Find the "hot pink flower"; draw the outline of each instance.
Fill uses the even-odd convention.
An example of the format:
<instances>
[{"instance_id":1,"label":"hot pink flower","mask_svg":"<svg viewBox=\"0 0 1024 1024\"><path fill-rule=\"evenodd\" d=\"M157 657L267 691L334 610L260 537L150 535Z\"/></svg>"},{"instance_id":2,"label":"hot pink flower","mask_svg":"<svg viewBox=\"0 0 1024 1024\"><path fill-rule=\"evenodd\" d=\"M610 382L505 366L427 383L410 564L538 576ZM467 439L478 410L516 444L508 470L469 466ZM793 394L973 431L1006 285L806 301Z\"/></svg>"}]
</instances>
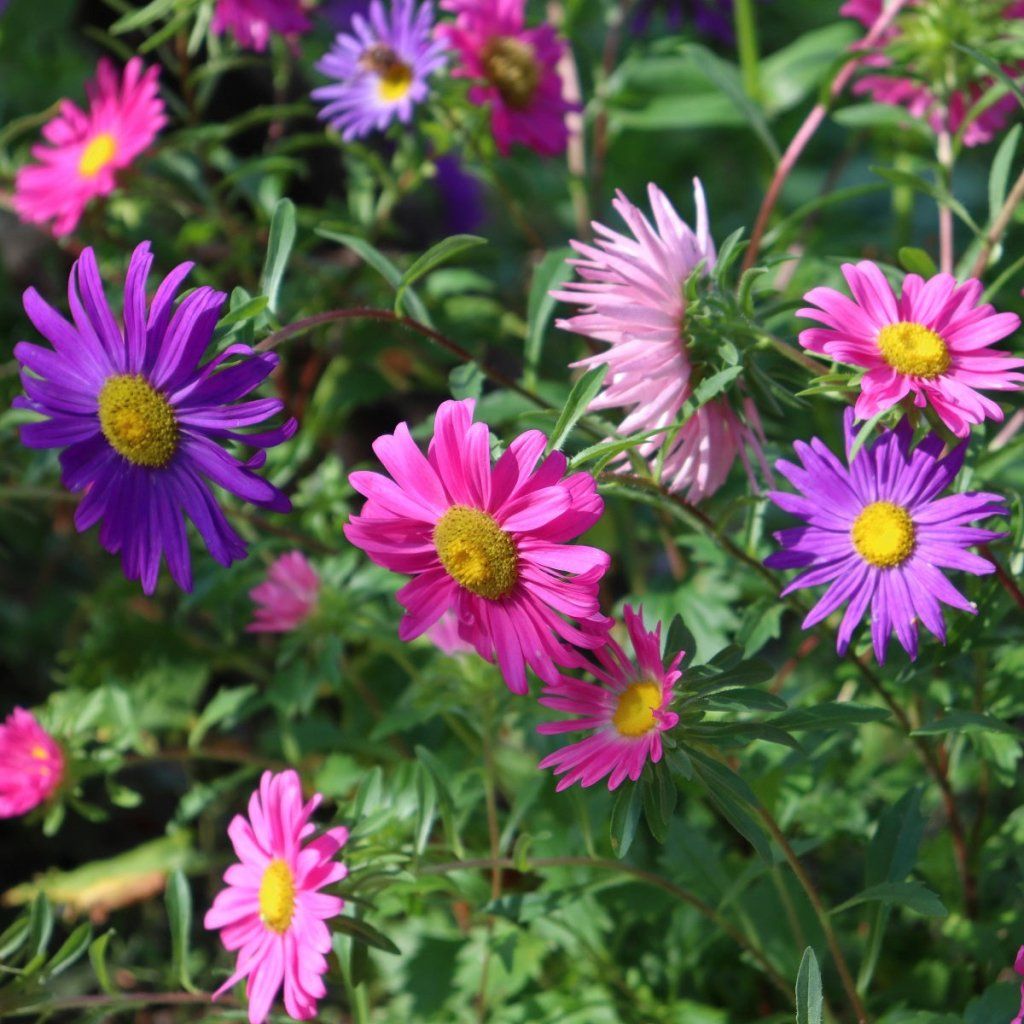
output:
<instances>
[{"instance_id":1,"label":"hot pink flower","mask_svg":"<svg viewBox=\"0 0 1024 1024\"><path fill-rule=\"evenodd\" d=\"M453 71L453 76L477 80L468 94L471 102L491 108L492 131L499 151L506 155L513 143L521 143L544 155L558 155L566 150L568 136L565 115L579 108L563 99L563 83L556 68L566 48L551 25L546 24L531 28L525 28L525 0L442 0L441 8L458 14L455 23L438 26L438 34L461 54L463 65Z\"/></svg>"},{"instance_id":2,"label":"hot pink flower","mask_svg":"<svg viewBox=\"0 0 1024 1024\"><path fill-rule=\"evenodd\" d=\"M853 92L860 95L867 94L876 102L889 105L904 106L912 116L925 121L934 132L947 131L952 134L959 131L973 106L982 98L996 80L990 76L985 76L954 92L943 101L921 78L887 73L894 60L884 53L877 52L864 56L863 66L880 69L882 73L863 76L853 87ZM963 131L963 144L969 147L987 143L1003 128L1016 107L1016 100L1012 93L1002 97L973 117ZM882 13L885 0L847 0L839 10L842 15L858 20L866 27L871 27ZM1014 0L1005 6L1001 16L1007 20L1024 18L1024 0ZM898 20L880 37L879 46L883 47L899 39L902 34ZM908 8L922 5L911 0ZM1010 68L1013 74L1020 69Z\"/></svg>"},{"instance_id":3,"label":"hot pink flower","mask_svg":"<svg viewBox=\"0 0 1024 1024\"><path fill-rule=\"evenodd\" d=\"M595 548L565 543L595 525L604 508L592 476L580 472L563 479L567 460L559 451L542 458L547 438L537 429L519 435L492 466L488 425L473 421L474 401L444 402L438 410L427 457L416 447L404 422L393 434L379 437L372 447L393 479L376 473L354 472L350 484L368 499L361 513L344 526L346 537L384 568L415 577L396 596L407 611L398 634L406 642L425 632L449 610L456 612L461 639L472 643L481 657L498 664L509 687L518 694L527 692L526 665L547 683L558 680L556 664L573 665L579 657L567 644L595 648L604 641L597 633L609 624L599 610L598 585L609 564L608 554ZM567 618L591 624L589 633L576 628Z\"/></svg>"},{"instance_id":4,"label":"hot pink flower","mask_svg":"<svg viewBox=\"0 0 1024 1024\"><path fill-rule=\"evenodd\" d=\"M571 261L582 280L570 282L551 296L583 307L582 314L557 322L558 326L606 344L610 349L572 364L584 368L608 363L609 371L602 391L589 407L594 411L620 407L630 410L619 428L622 435L654 431L678 423L685 403L693 396L694 372L685 331L684 283L702 262L707 270L715 265L715 248L709 232L707 210L701 183L693 179L698 230L692 232L657 185L647 186L655 225L620 190L612 204L631 231L627 237L597 222L593 226L598 237L594 245L573 240L572 246L583 258ZM697 502L714 493L724 482L738 453L746 463L748 445L760 458L759 421L750 402L745 410L754 427L744 425L725 399L709 401L676 430L658 434L638 445L637 452L653 461L664 445L663 478L668 489L684 493L688 501Z\"/></svg>"},{"instance_id":5,"label":"hot pink flower","mask_svg":"<svg viewBox=\"0 0 1024 1024\"><path fill-rule=\"evenodd\" d=\"M294 1020L312 1020L326 991L321 977L329 969L325 957L331 950L331 936L324 922L340 914L344 900L318 891L346 877L347 867L334 859L349 837L345 827L331 828L314 840L302 845L317 830L308 820L321 801L319 793L304 805L299 776L292 769L279 774L263 773L259 789L250 797L248 819L237 814L227 830L240 862L229 867L223 877L228 886L219 893L205 917L205 928L221 931L221 940L228 951L239 950L235 971L213 996L215 1000L246 976L249 1024L262 1024L283 984L285 1010Z\"/></svg>"},{"instance_id":6,"label":"hot pink flower","mask_svg":"<svg viewBox=\"0 0 1024 1024\"><path fill-rule=\"evenodd\" d=\"M271 35L277 33L287 37L309 32L311 25L304 13L301 0L218 0L211 27L218 35L230 30L240 47L261 52L266 49Z\"/></svg>"},{"instance_id":7,"label":"hot pink flower","mask_svg":"<svg viewBox=\"0 0 1024 1024\"><path fill-rule=\"evenodd\" d=\"M929 402L949 429L961 438L987 417L999 421L1004 418L1001 408L976 390L1017 390L1024 377L1015 371L1024 361L989 346L1015 332L1021 323L1016 313L996 313L991 305L977 305L983 285L975 278L959 285L949 274L938 274L926 282L915 273L906 276L898 299L878 266L869 261L841 266L854 299L829 287L817 287L803 297L813 306L797 310L797 315L824 323L826 328L811 328L800 333L800 345L844 363L866 367L855 409L858 418L868 419L896 404L910 393L919 408Z\"/></svg>"},{"instance_id":8,"label":"hot pink flower","mask_svg":"<svg viewBox=\"0 0 1024 1024\"><path fill-rule=\"evenodd\" d=\"M250 596L257 605L253 622L246 627L248 632L290 632L303 623L314 611L318 600L319 580L317 574L301 552L293 551L281 556L272 564L264 582L250 591Z\"/></svg>"},{"instance_id":9,"label":"hot pink flower","mask_svg":"<svg viewBox=\"0 0 1024 1024\"><path fill-rule=\"evenodd\" d=\"M0 818L8 818L24 814L48 799L61 782L64 774L64 756L58 744L39 724L30 712L16 707L0 727Z\"/></svg>"},{"instance_id":10,"label":"hot pink flower","mask_svg":"<svg viewBox=\"0 0 1024 1024\"><path fill-rule=\"evenodd\" d=\"M608 790L615 790L627 777L636 782L647 762L657 763L663 755L661 733L676 726L679 716L670 710L675 682L682 676L678 667L685 653L676 653L666 668L661 652L661 623L651 632L644 630L642 615L626 605L623 615L636 660L631 660L619 644L609 636L606 645L595 652L600 665L588 665L601 686L564 676L543 691L539 703L555 710L569 713L575 717L538 726L539 733L551 735L589 730L592 734L557 751L540 761L540 769L553 768L556 775L563 775L556 788L558 792L578 782L585 788L608 776Z\"/></svg>"},{"instance_id":11,"label":"hot pink flower","mask_svg":"<svg viewBox=\"0 0 1024 1024\"><path fill-rule=\"evenodd\" d=\"M95 79L86 85L90 108L85 113L69 100L62 100L59 114L41 129L45 142L35 145L30 152L38 163L22 167L15 176L14 209L25 222L41 223L53 220L53 234L60 236L73 231L91 199L111 193L116 185L116 172L130 165L149 146L166 123L165 107L158 93L158 66L146 67L137 56L129 61L120 80L112 62L101 58Z\"/></svg>"},{"instance_id":12,"label":"hot pink flower","mask_svg":"<svg viewBox=\"0 0 1024 1024\"><path fill-rule=\"evenodd\" d=\"M1019 976L1024 977L1024 946L1019 948L1014 965L1014 970ZM1018 1014L1009 1024L1024 1024L1024 983L1021 986L1021 1008Z\"/></svg>"}]
</instances>

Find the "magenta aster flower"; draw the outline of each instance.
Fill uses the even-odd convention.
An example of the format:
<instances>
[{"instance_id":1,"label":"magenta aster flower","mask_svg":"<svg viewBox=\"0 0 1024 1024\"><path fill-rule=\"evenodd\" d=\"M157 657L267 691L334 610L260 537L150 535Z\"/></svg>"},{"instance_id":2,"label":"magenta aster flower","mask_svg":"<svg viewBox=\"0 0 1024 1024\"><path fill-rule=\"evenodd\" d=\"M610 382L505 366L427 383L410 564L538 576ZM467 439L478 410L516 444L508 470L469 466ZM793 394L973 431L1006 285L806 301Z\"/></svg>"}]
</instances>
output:
<instances>
[{"instance_id":1,"label":"magenta aster flower","mask_svg":"<svg viewBox=\"0 0 1024 1024\"><path fill-rule=\"evenodd\" d=\"M653 632L644 630L642 615L626 605L623 615L635 657L633 661L612 637L596 653L598 664L586 665L601 685L563 676L543 691L539 703L555 710L570 713L573 717L537 726L540 733L551 735L589 730L590 735L547 756L538 764L541 769L551 768L562 777L555 788L561 791L577 782L585 788L607 777L609 790L615 790L627 777L635 782L648 762L657 763L663 755L661 733L676 726L679 715L669 710L684 651L676 653L666 667L661 652L661 622Z\"/></svg>"},{"instance_id":2,"label":"magenta aster flower","mask_svg":"<svg viewBox=\"0 0 1024 1024\"><path fill-rule=\"evenodd\" d=\"M1024 979L1024 946L1021 946L1017 953L1014 966L1014 971ZM1021 984L1021 1007L1019 1013L1009 1024L1024 1024L1024 983Z\"/></svg>"},{"instance_id":3,"label":"magenta aster flower","mask_svg":"<svg viewBox=\"0 0 1024 1024\"><path fill-rule=\"evenodd\" d=\"M47 800L61 783L64 774L65 760L60 746L39 724L31 713L17 706L0 726L0 818L8 818L24 814Z\"/></svg>"},{"instance_id":4,"label":"magenta aster flower","mask_svg":"<svg viewBox=\"0 0 1024 1024\"><path fill-rule=\"evenodd\" d=\"M681 219L663 192L652 183L647 187L655 224L619 190L613 205L631 232L626 236L595 222L596 243L571 242L582 258L571 261L580 278L551 293L554 298L584 307L582 314L557 322L558 326L608 345L608 350L572 364L579 367L610 366L603 389L589 407L594 411L620 407L629 410L619 429L622 435L655 431L678 423L685 403L692 397L695 380L686 334L684 284L702 263L705 270L715 266L715 247L709 231L706 203L700 181L693 179L698 228L695 232ZM663 448L663 481L670 490L684 493L689 502L701 501L722 486L737 455L747 462L747 446L760 457L756 412L748 402L746 412L756 427L745 426L725 399L720 399L706 403L678 429L659 433L637 446L638 453L654 462Z\"/></svg>"},{"instance_id":5,"label":"magenta aster flower","mask_svg":"<svg viewBox=\"0 0 1024 1024\"><path fill-rule=\"evenodd\" d=\"M236 970L212 996L216 999L245 977L249 1024L262 1024L283 984L285 1010L295 1021L315 1018L318 1002L327 993L322 978L329 968L325 957L331 950L330 931L324 922L342 913L343 899L318 891L347 877L347 867L334 859L349 837L345 827L331 828L310 842L303 842L317 831L309 819L323 798L318 793L304 804L299 776L291 769L278 774L264 772L259 789L250 796L248 819L238 814L229 825L228 834L240 863L230 865L223 877L228 886L217 895L203 922L208 930L219 930L226 950L238 952Z\"/></svg>"},{"instance_id":6,"label":"magenta aster flower","mask_svg":"<svg viewBox=\"0 0 1024 1024\"><path fill-rule=\"evenodd\" d=\"M990 305L977 305L983 285L973 278L960 286L949 274L939 274L926 281L913 273L905 277L899 299L876 264L865 260L856 265L844 264L842 270L854 299L828 287L816 287L803 297L814 306L798 310L796 315L824 323L827 327L804 330L798 339L804 347L845 363L866 367L856 408L857 416L866 420L896 404L910 393L919 408L930 403L944 423L959 437L967 436L971 426L986 419L1003 420L1001 408L977 390L1017 390L1024 377L1015 371L1024 361L989 346L1017 330L1021 321L1015 313L996 313Z\"/></svg>"},{"instance_id":7,"label":"magenta aster flower","mask_svg":"<svg viewBox=\"0 0 1024 1024\"><path fill-rule=\"evenodd\" d=\"M256 605L254 620L246 627L249 632L290 632L306 621L316 608L320 581L314 569L300 551L293 551L282 555L271 565L265 581L250 591L250 596Z\"/></svg>"},{"instance_id":8,"label":"magenta aster flower","mask_svg":"<svg viewBox=\"0 0 1024 1024\"><path fill-rule=\"evenodd\" d=\"M374 0L366 17L357 13L352 17L352 34L338 34L330 52L317 63L317 69L336 82L313 90L312 99L326 104L318 114L348 141L385 128L394 121L410 123L415 106L427 98L429 77L444 65L445 49L441 42L433 40L433 9L431 3L418 3L414 0L395 0L388 12L379 0Z\"/></svg>"},{"instance_id":9,"label":"magenta aster flower","mask_svg":"<svg viewBox=\"0 0 1024 1024\"><path fill-rule=\"evenodd\" d=\"M1024 18L1024 0L970 6L963 14L966 21L959 22L949 16L949 4L939 4L932 0L910 0L906 9L883 34L879 42L881 47L896 46L907 53L898 70L908 70L909 74L891 73L897 62L885 51L866 54L862 62L865 67L878 69L879 73L866 75L853 85L854 94L869 95L874 102L905 107L912 116L925 121L934 132L946 131L952 134L963 129L963 144L971 147L991 141L1003 128L1016 107L1016 98L1011 94L1002 97L966 122L973 107L996 82L991 75L972 73L972 77L951 90L945 87L939 93L936 83L945 81L949 73L950 59L959 60L953 46L956 42L986 49L983 39L946 37L952 26L965 24L976 30L981 19L995 19L996 24L989 28L999 37L999 22ZM839 10L842 15L858 20L867 28L873 26L882 13L885 0L847 0ZM1024 66L1024 61L1006 69L1016 75ZM924 46L921 54L914 54L916 40Z\"/></svg>"},{"instance_id":10,"label":"magenta aster flower","mask_svg":"<svg viewBox=\"0 0 1024 1024\"><path fill-rule=\"evenodd\" d=\"M310 30L311 26L304 12L301 0L217 0L211 28L218 34L231 32L240 47L261 52L266 50L271 35L276 33L286 37L300 35Z\"/></svg>"},{"instance_id":11,"label":"magenta aster flower","mask_svg":"<svg viewBox=\"0 0 1024 1024\"><path fill-rule=\"evenodd\" d=\"M360 515L353 516L344 529L346 537L380 566L415 577L396 596L406 610L398 635L406 642L425 632L450 609L457 615L460 638L473 644L480 656L498 664L511 691L527 693L526 665L547 683L558 679L556 664L573 665L579 657L567 644L598 648L610 623L599 612L598 585L609 564L609 556L596 548L565 543L595 525L604 508L593 478L582 472L563 479L567 460L559 451L542 458L547 440L540 431L529 431L516 438L492 467L488 425L473 421L474 401L444 402L438 410L426 458L415 445L405 423L375 441L374 450L393 479L377 473L351 473L350 484L368 499ZM586 633L567 620L589 623Z\"/></svg>"},{"instance_id":12,"label":"magenta aster flower","mask_svg":"<svg viewBox=\"0 0 1024 1024\"><path fill-rule=\"evenodd\" d=\"M455 23L440 25L437 34L461 55L463 63L452 75L475 80L468 96L473 103L490 107L492 130L499 151L505 156L513 143L521 143L544 155L558 155L566 150L568 136L565 115L578 108L563 98L563 84L557 68L566 48L552 26L545 24L532 28L525 27L525 0L442 0L441 7L458 15Z\"/></svg>"},{"instance_id":13,"label":"magenta aster flower","mask_svg":"<svg viewBox=\"0 0 1024 1024\"><path fill-rule=\"evenodd\" d=\"M60 236L73 231L91 199L108 194L116 187L116 173L130 165L153 141L166 122L164 105L158 94L158 66L146 68L140 57L130 59L121 78L110 60L100 59L95 80L85 85L89 101L88 111L83 111L69 100L61 100L59 114L41 129L44 140L30 150L37 163L26 165L16 173L13 207L22 220L33 223L53 222L53 234Z\"/></svg>"},{"instance_id":14,"label":"magenta aster flower","mask_svg":"<svg viewBox=\"0 0 1024 1024\"><path fill-rule=\"evenodd\" d=\"M295 434L296 421L259 433L244 432L282 411L280 400L267 398L238 403L265 380L279 361L273 353L256 354L248 345L233 344L208 362L202 363L226 295L206 287L197 288L175 308L174 297L193 264L180 264L160 285L147 312L146 283L153 260L147 241L133 251L125 283L123 326L118 324L106 299L94 253L87 247L71 271L68 296L74 323L67 321L30 288L23 297L27 315L53 349L20 341L13 350L21 365L25 397L15 398L14 406L40 413L47 419L22 425L21 440L30 448L60 448L63 481L70 490L85 493L74 517L80 532L102 520L99 539L108 552L120 554L126 577L140 580L146 593L154 591L162 556L179 587L191 589L191 569L184 517L192 520L213 557L225 566L246 555L246 546L215 502L210 483L260 507L279 512L290 511L289 498L254 472L266 459L262 450L243 464L221 446L227 441L265 450Z\"/></svg>"},{"instance_id":15,"label":"magenta aster flower","mask_svg":"<svg viewBox=\"0 0 1024 1024\"><path fill-rule=\"evenodd\" d=\"M780 459L775 467L800 493L769 492L769 497L784 510L805 520L805 525L780 531L774 535L783 548L765 560L770 568L803 570L781 593L828 583L829 588L804 619L803 628L809 629L846 603L836 645L841 656L847 649L854 629L870 607L872 640L877 661L883 664L889 637L892 631L913 660L918 653L918 621L944 644L945 632L941 603L974 614L977 610L948 580L941 569L958 569L980 576L994 571L993 565L967 548L1005 535L969 525L975 520L1008 514L1002 496L977 492L937 497L957 476L966 455L966 441L941 459L942 439L932 433L914 448L908 420L862 447L846 469L819 438L793 445L803 466ZM847 458L856 433L853 410L846 410L844 422Z\"/></svg>"}]
</instances>

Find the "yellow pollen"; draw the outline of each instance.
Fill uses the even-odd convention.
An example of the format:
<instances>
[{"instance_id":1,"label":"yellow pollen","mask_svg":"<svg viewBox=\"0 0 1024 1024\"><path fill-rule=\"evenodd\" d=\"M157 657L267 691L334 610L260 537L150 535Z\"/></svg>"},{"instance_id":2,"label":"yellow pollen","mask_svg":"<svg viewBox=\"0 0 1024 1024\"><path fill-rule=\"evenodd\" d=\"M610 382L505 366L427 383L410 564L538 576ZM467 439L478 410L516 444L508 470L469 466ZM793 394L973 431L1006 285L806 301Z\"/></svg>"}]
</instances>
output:
<instances>
[{"instance_id":1,"label":"yellow pollen","mask_svg":"<svg viewBox=\"0 0 1024 1024\"><path fill-rule=\"evenodd\" d=\"M30 750L30 756L34 759L43 761L48 760L49 754L47 750L40 745L35 745Z\"/></svg>"},{"instance_id":2,"label":"yellow pollen","mask_svg":"<svg viewBox=\"0 0 1024 1024\"><path fill-rule=\"evenodd\" d=\"M659 710L662 704L662 688L656 683L649 681L642 681L631 685L620 694L617 707L612 719L613 725L623 737L635 738L643 735L656 727L655 711Z\"/></svg>"},{"instance_id":3,"label":"yellow pollen","mask_svg":"<svg viewBox=\"0 0 1024 1024\"><path fill-rule=\"evenodd\" d=\"M509 594L518 582L518 556L514 542L510 535L501 529L491 515L477 509L456 505L450 508L436 524L433 535L434 544L442 564L450 576L472 593L491 600L497 600Z\"/></svg>"},{"instance_id":4,"label":"yellow pollen","mask_svg":"<svg viewBox=\"0 0 1024 1024\"><path fill-rule=\"evenodd\" d=\"M86 177L94 177L115 158L117 151L117 144L115 138L109 133L101 133L94 137L85 148L79 162L79 173Z\"/></svg>"},{"instance_id":5,"label":"yellow pollen","mask_svg":"<svg viewBox=\"0 0 1024 1024\"><path fill-rule=\"evenodd\" d=\"M167 399L139 374L125 374L108 378L99 394L98 407L101 430L107 440L116 451L134 464L154 468L161 468L169 463L177 448L179 429L173 410Z\"/></svg>"},{"instance_id":6,"label":"yellow pollen","mask_svg":"<svg viewBox=\"0 0 1024 1024\"><path fill-rule=\"evenodd\" d=\"M887 325L880 330L877 339L879 350L886 363L901 374L929 379L937 378L948 370L951 360L946 343L938 333L918 323L902 321Z\"/></svg>"},{"instance_id":7,"label":"yellow pollen","mask_svg":"<svg viewBox=\"0 0 1024 1024\"><path fill-rule=\"evenodd\" d=\"M497 89L506 104L516 110L522 110L530 105L540 81L541 70L532 45L514 37L496 36L489 40L483 51L482 62L486 77Z\"/></svg>"},{"instance_id":8,"label":"yellow pollen","mask_svg":"<svg viewBox=\"0 0 1024 1024\"><path fill-rule=\"evenodd\" d=\"M261 921L270 929L280 934L288 930L294 914L295 906L295 881L292 871L285 861L279 858L271 861L264 871L258 894Z\"/></svg>"},{"instance_id":9,"label":"yellow pollen","mask_svg":"<svg viewBox=\"0 0 1024 1024\"><path fill-rule=\"evenodd\" d=\"M360 67L377 75L379 96L382 101L392 103L401 100L409 92L413 79L413 70L408 64L401 60L392 48L382 43L378 43L364 51L359 60Z\"/></svg>"},{"instance_id":10,"label":"yellow pollen","mask_svg":"<svg viewBox=\"0 0 1024 1024\"><path fill-rule=\"evenodd\" d=\"M879 568L892 568L904 563L914 550L916 534L915 526L907 510L889 501L877 501L866 506L857 517L851 529L851 538L856 550L867 563Z\"/></svg>"}]
</instances>

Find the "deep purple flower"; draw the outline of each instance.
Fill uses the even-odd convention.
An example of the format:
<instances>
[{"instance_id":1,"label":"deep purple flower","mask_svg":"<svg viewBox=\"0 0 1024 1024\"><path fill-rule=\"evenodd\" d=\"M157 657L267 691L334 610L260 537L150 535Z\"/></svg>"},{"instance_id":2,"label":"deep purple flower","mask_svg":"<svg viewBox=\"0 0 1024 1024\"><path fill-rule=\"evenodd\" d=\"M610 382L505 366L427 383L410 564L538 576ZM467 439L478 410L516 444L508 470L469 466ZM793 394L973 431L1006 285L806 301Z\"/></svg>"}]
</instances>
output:
<instances>
[{"instance_id":1,"label":"deep purple flower","mask_svg":"<svg viewBox=\"0 0 1024 1024\"><path fill-rule=\"evenodd\" d=\"M697 32L730 44L734 38L732 18L733 0L640 0L634 18L634 30L638 33L646 32L657 13L662 13L667 26L674 31L678 31L686 20L691 20Z\"/></svg>"},{"instance_id":2,"label":"deep purple flower","mask_svg":"<svg viewBox=\"0 0 1024 1024\"><path fill-rule=\"evenodd\" d=\"M913 660L918 650L917 621L945 643L945 629L940 602L973 614L977 610L949 581L940 569L959 569L979 576L995 571L992 563L966 549L1004 535L968 525L975 520L1008 513L1002 496L976 492L936 497L954 480L964 461L966 441L942 458L943 440L933 433L912 448L912 430L907 420L861 448L851 462L848 455L856 434L852 409L847 410L844 423L848 468L818 439L793 445L803 466L779 459L775 467L801 493L769 492L769 497L782 509L806 520L806 525L780 531L775 536L784 549L770 556L764 564L776 569L804 569L782 593L826 583L831 585L802 623L807 630L847 603L838 633L837 650L845 654L853 631L870 606L872 640L877 661L882 664L892 631Z\"/></svg>"},{"instance_id":3,"label":"deep purple flower","mask_svg":"<svg viewBox=\"0 0 1024 1024\"><path fill-rule=\"evenodd\" d=\"M485 208L482 185L479 179L465 169L458 157L453 152L435 159L437 171L435 182L444 210L445 227L449 234L472 233L479 229L485 217Z\"/></svg>"},{"instance_id":4,"label":"deep purple flower","mask_svg":"<svg viewBox=\"0 0 1024 1024\"><path fill-rule=\"evenodd\" d=\"M87 247L72 269L68 291L73 324L53 309L31 287L24 295L25 312L53 349L21 341L15 348L26 396L15 399L15 406L43 414L47 419L21 426L22 442L32 448L61 448L62 480L70 490L85 492L74 519L80 532L102 521L98 539L110 553L120 553L125 576L141 580L145 593L154 591L162 556L179 587L191 589L191 569L184 517L192 521L213 557L224 566L246 555L246 546L214 500L211 483L265 509L289 512L289 498L254 472L266 461L262 450L243 464L221 446L228 441L260 449L271 448L295 434L295 419L262 433L243 432L281 412L282 402L267 397L238 403L265 380L279 361L275 353L256 353L246 344L232 344L210 361L201 364L226 296L208 287L197 288L175 308L174 297L193 264L178 265L160 285L147 312L146 283L153 259L146 241L132 253L125 284L123 328L117 323L106 299L94 253Z\"/></svg>"},{"instance_id":5,"label":"deep purple flower","mask_svg":"<svg viewBox=\"0 0 1024 1024\"><path fill-rule=\"evenodd\" d=\"M325 104L319 115L348 141L385 128L394 121L409 123L415 106L425 99L429 92L428 78L444 64L445 50L443 44L433 39L433 8L431 3L414 0L395 0L388 11L379 0L373 0L366 17L358 13L352 16L351 33L338 33L332 48L316 65L317 70L336 81L313 90L312 99Z\"/></svg>"}]
</instances>

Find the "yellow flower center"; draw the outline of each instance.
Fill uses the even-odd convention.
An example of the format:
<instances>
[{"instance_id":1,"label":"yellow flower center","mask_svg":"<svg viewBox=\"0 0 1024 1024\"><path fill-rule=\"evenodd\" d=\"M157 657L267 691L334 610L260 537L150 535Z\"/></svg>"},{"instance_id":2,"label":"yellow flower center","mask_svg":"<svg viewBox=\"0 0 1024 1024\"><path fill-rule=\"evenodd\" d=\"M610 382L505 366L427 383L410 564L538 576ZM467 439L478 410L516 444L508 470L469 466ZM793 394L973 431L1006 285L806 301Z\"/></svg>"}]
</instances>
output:
<instances>
[{"instance_id":1,"label":"yellow flower center","mask_svg":"<svg viewBox=\"0 0 1024 1024\"><path fill-rule=\"evenodd\" d=\"M434 544L442 564L451 577L473 593L491 600L497 600L508 595L518 582L518 556L514 542L510 535L501 529L492 517L482 510L456 505L450 508L436 524L433 535Z\"/></svg>"},{"instance_id":2,"label":"yellow flower center","mask_svg":"<svg viewBox=\"0 0 1024 1024\"><path fill-rule=\"evenodd\" d=\"M620 735L631 738L642 736L656 727L655 711L660 709L662 702L662 688L656 682L642 681L631 685L620 694L612 722Z\"/></svg>"},{"instance_id":3,"label":"yellow flower center","mask_svg":"<svg viewBox=\"0 0 1024 1024\"><path fill-rule=\"evenodd\" d=\"M295 881L292 871L285 861L279 858L271 861L265 870L261 882L258 895L261 921L270 929L280 934L286 932L290 925L295 911Z\"/></svg>"},{"instance_id":4,"label":"yellow flower center","mask_svg":"<svg viewBox=\"0 0 1024 1024\"><path fill-rule=\"evenodd\" d=\"M887 364L902 374L930 379L936 378L948 370L951 360L946 343L938 333L920 324L913 322L898 322L884 326L879 332L877 342L881 355Z\"/></svg>"},{"instance_id":5,"label":"yellow flower center","mask_svg":"<svg viewBox=\"0 0 1024 1024\"><path fill-rule=\"evenodd\" d=\"M46 761L49 757L49 753L45 748L37 744L30 749L30 755L33 759Z\"/></svg>"},{"instance_id":6,"label":"yellow flower center","mask_svg":"<svg viewBox=\"0 0 1024 1024\"><path fill-rule=\"evenodd\" d=\"M857 551L866 562L878 568L891 568L902 564L914 550L916 533L914 523L906 509L888 501L877 501L866 506L857 517L851 529L851 538Z\"/></svg>"},{"instance_id":7,"label":"yellow flower center","mask_svg":"<svg viewBox=\"0 0 1024 1024\"><path fill-rule=\"evenodd\" d=\"M408 64L401 60L392 48L382 43L378 43L364 51L359 62L361 67L377 76L379 96L381 100L391 103L401 100L409 91L413 78L413 70Z\"/></svg>"},{"instance_id":8,"label":"yellow flower center","mask_svg":"<svg viewBox=\"0 0 1024 1024\"><path fill-rule=\"evenodd\" d=\"M482 61L486 77L497 89L505 103L514 109L521 110L529 106L539 85L541 70L533 48L530 44L514 37L496 36L489 40L483 51Z\"/></svg>"},{"instance_id":9,"label":"yellow flower center","mask_svg":"<svg viewBox=\"0 0 1024 1024\"><path fill-rule=\"evenodd\" d=\"M114 137L109 133L100 133L91 140L83 152L79 162L79 173L86 177L94 177L115 158L117 151L117 143Z\"/></svg>"},{"instance_id":10,"label":"yellow flower center","mask_svg":"<svg viewBox=\"0 0 1024 1024\"><path fill-rule=\"evenodd\" d=\"M173 409L167 399L138 374L125 374L108 378L99 394L98 407L101 430L107 440L116 451L134 464L154 468L165 467L176 451L179 432Z\"/></svg>"}]
</instances>

